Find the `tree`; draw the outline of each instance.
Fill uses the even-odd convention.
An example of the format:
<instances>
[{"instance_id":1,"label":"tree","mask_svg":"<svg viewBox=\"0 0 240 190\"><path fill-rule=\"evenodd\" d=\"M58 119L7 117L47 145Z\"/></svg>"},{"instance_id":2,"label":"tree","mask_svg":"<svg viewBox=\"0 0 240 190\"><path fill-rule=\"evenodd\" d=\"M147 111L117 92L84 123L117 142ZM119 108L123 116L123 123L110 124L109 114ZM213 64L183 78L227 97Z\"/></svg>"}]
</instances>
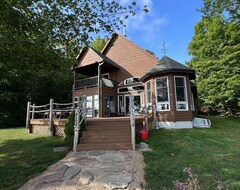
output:
<instances>
[{"instance_id":1,"label":"tree","mask_svg":"<svg viewBox=\"0 0 240 190\"><path fill-rule=\"evenodd\" d=\"M208 107L212 113L218 113L222 112L227 115L232 115L239 111L240 101L240 69L239 65L240 55L240 23L228 18L224 18L224 16L221 12L220 14L209 15L203 17L200 22L195 25L195 33L188 47L190 53L192 57L189 63L190 67L196 70L200 74L197 78L198 90L198 96L200 101L200 105L203 106ZM209 7L204 7L205 11Z\"/></svg>"},{"instance_id":2,"label":"tree","mask_svg":"<svg viewBox=\"0 0 240 190\"><path fill-rule=\"evenodd\" d=\"M100 53L105 46L107 42L104 38L102 38L99 36L89 45L98 51L100 51Z\"/></svg>"},{"instance_id":3,"label":"tree","mask_svg":"<svg viewBox=\"0 0 240 190\"><path fill-rule=\"evenodd\" d=\"M240 0L203 0L204 6L200 9L200 13L201 11L205 17L209 17L219 15L225 14L223 13L226 12L228 13L224 15L228 18L228 19L240 22Z\"/></svg>"},{"instance_id":4,"label":"tree","mask_svg":"<svg viewBox=\"0 0 240 190\"><path fill-rule=\"evenodd\" d=\"M107 32L111 32L116 28L120 27L122 19L135 14L135 11L140 10L134 1L126 7L122 6L115 1L93 0L88 1L70 0L55 1L51 0L43 0L29 1L31 0L20 1L2 0L0 3L0 98L0 126L17 126L24 123L25 118L26 102L29 100L37 104L44 104L51 98L55 98L63 102L69 101L71 94L71 82L72 78L70 68L72 64L80 46L87 44L91 41L91 33L97 33L101 31Z\"/></svg>"}]
</instances>

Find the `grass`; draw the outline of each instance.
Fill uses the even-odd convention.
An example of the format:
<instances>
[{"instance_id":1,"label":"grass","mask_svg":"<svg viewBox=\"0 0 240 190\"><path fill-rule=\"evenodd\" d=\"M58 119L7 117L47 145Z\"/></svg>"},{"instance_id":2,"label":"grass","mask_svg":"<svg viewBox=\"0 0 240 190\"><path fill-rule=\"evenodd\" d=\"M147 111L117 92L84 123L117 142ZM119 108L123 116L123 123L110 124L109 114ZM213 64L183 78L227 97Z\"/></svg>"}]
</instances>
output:
<instances>
[{"instance_id":1,"label":"grass","mask_svg":"<svg viewBox=\"0 0 240 190\"><path fill-rule=\"evenodd\" d=\"M190 167L194 173L198 176L199 185L201 189L209 190L214 189L240 189L240 175L239 171L240 167L240 119L210 117L212 124L212 128L208 129L193 129L171 130L166 130L162 129L160 130L150 131L148 142L153 151L144 153L144 160L146 165L145 169L146 189L150 190L173 189L173 181L177 180L184 181L187 177L183 170L186 167Z\"/></svg>"},{"instance_id":2,"label":"grass","mask_svg":"<svg viewBox=\"0 0 240 190\"><path fill-rule=\"evenodd\" d=\"M30 134L28 132L25 128L17 128L13 129L0 129L0 190L12 190L17 189L30 179L35 177L47 169L48 166L63 158L66 154L66 152L53 152L53 147L64 146L64 141L62 138L54 137L46 137L38 135Z\"/></svg>"}]
</instances>

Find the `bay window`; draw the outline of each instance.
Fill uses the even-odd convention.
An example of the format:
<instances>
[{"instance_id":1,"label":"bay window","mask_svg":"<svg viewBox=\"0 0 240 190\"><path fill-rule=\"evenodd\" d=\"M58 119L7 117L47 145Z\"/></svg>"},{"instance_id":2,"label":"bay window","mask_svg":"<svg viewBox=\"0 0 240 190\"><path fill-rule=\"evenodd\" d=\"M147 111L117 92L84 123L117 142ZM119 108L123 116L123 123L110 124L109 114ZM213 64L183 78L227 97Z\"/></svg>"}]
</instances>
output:
<instances>
[{"instance_id":1,"label":"bay window","mask_svg":"<svg viewBox=\"0 0 240 190\"><path fill-rule=\"evenodd\" d=\"M188 110L187 95L186 81L186 77L180 76L176 76L175 78L174 76L175 82L175 91L176 103L176 107L177 111L186 111Z\"/></svg>"},{"instance_id":2,"label":"bay window","mask_svg":"<svg viewBox=\"0 0 240 190\"><path fill-rule=\"evenodd\" d=\"M157 111L169 111L170 109L169 96L169 92L168 77L161 77L156 79L156 93L157 97L156 99L157 107Z\"/></svg>"}]
</instances>

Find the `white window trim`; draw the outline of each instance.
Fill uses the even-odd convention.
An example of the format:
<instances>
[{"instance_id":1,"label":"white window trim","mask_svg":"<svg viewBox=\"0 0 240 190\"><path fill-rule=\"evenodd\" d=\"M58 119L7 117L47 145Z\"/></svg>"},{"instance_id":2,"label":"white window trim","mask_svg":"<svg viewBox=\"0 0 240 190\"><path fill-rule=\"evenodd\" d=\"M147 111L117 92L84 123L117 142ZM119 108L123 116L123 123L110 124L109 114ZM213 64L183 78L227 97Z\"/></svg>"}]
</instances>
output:
<instances>
[{"instance_id":1,"label":"white window trim","mask_svg":"<svg viewBox=\"0 0 240 190\"><path fill-rule=\"evenodd\" d=\"M152 90L151 81L150 80L146 82L145 85L145 87L146 91L145 89L146 102L147 106L152 105L152 93L151 94ZM148 92L147 94L148 91L147 86L148 82L150 85L150 95L151 99L150 97L151 101L149 103L148 101Z\"/></svg>"},{"instance_id":2,"label":"white window trim","mask_svg":"<svg viewBox=\"0 0 240 190\"><path fill-rule=\"evenodd\" d=\"M170 107L171 103L170 105L171 101L170 103L169 88L169 81L168 76L162 76L164 77L159 77L155 79L155 93L156 99L155 97L156 101L156 104L159 104L157 103L162 104L168 104L169 109L161 110L159 111L170 111L171 110ZM159 78L167 78L167 83L168 97L168 101L158 102L157 91L157 79L161 79Z\"/></svg>"},{"instance_id":3,"label":"white window trim","mask_svg":"<svg viewBox=\"0 0 240 190\"><path fill-rule=\"evenodd\" d=\"M174 76L174 84L175 94L176 106L176 110L179 111L187 111L189 110L188 105L188 97L187 92L186 77L184 76ZM186 101L177 101L177 97L176 86L176 81L175 79L177 78L183 78L184 80L185 98ZM186 109L178 109L177 106L179 104L186 104Z\"/></svg>"},{"instance_id":4,"label":"white window trim","mask_svg":"<svg viewBox=\"0 0 240 190\"><path fill-rule=\"evenodd\" d=\"M107 80L108 79L110 79L110 73L109 72L107 73L103 73L102 72L101 77L104 78L104 76L108 76Z\"/></svg>"}]
</instances>

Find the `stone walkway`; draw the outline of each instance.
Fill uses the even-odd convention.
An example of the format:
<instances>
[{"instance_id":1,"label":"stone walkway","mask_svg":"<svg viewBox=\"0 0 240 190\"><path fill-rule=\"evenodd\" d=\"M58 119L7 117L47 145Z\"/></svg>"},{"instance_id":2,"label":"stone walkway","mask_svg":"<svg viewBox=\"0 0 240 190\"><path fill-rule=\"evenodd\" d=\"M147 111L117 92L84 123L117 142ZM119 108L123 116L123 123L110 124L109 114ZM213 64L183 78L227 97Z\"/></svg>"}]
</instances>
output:
<instances>
[{"instance_id":1,"label":"stone walkway","mask_svg":"<svg viewBox=\"0 0 240 190\"><path fill-rule=\"evenodd\" d=\"M137 189L141 190L144 185L144 165L142 153L139 151L123 150L118 151L84 151L75 153L71 152L63 159L48 168L48 170L38 177L35 178L26 183L20 190L88 190L97 190L120 189L127 189L132 190Z\"/></svg>"}]
</instances>

